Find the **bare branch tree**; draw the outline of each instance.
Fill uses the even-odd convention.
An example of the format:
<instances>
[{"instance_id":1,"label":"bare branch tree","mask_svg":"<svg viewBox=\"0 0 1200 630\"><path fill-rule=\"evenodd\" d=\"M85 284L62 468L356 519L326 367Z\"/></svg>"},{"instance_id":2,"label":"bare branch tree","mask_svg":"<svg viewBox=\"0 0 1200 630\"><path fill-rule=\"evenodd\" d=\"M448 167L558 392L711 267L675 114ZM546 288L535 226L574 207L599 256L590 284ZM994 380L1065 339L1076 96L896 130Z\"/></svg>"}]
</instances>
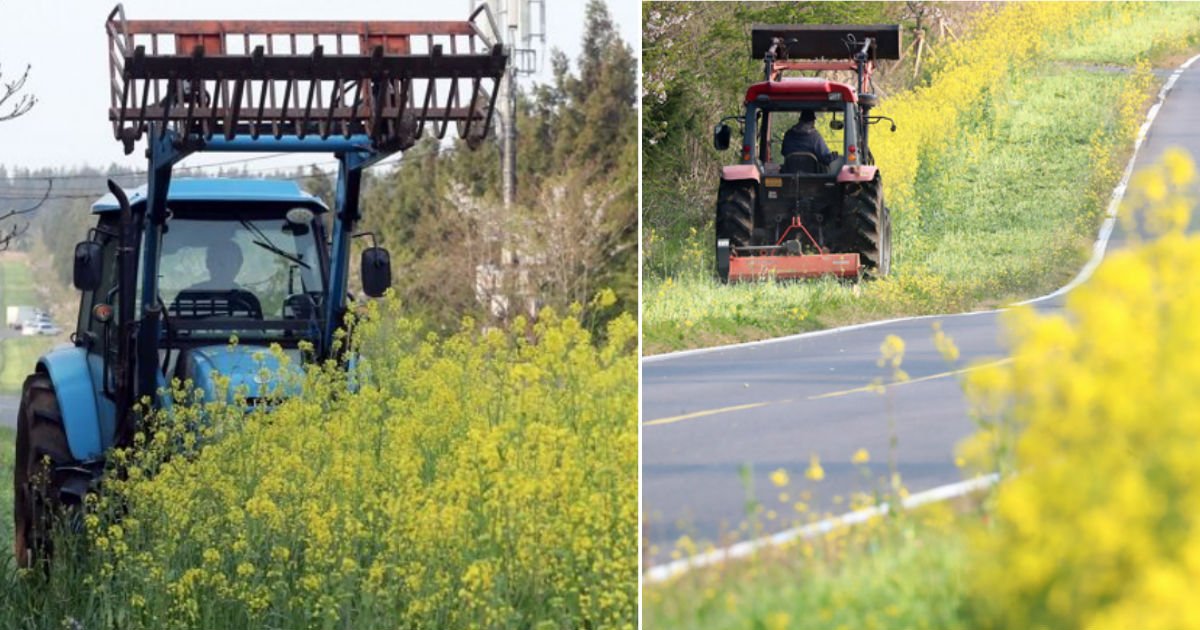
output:
<instances>
[{"instance_id":1,"label":"bare branch tree","mask_svg":"<svg viewBox=\"0 0 1200 630\"><path fill-rule=\"evenodd\" d=\"M54 179L47 177L47 187L41 198L31 206L25 208L9 210L8 212L0 215L0 222L11 217L31 213L40 208L49 198L53 188Z\"/></svg>"},{"instance_id":2,"label":"bare branch tree","mask_svg":"<svg viewBox=\"0 0 1200 630\"><path fill-rule=\"evenodd\" d=\"M0 234L0 252L7 251L14 239L26 233L29 228L29 223L19 226L14 224L8 231L7 233Z\"/></svg>"},{"instance_id":3,"label":"bare branch tree","mask_svg":"<svg viewBox=\"0 0 1200 630\"><path fill-rule=\"evenodd\" d=\"M28 64L23 74L16 80L3 83L3 87L0 91L0 122L14 119L27 113L37 102L36 96L29 94L18 94L24 87L29 75L31 68ZM8 113L4 113L5 107L12 107ZM4 74L0 72L0 80ZM14 103L8 103L14 99Z\"/></svg>"},{"instance_id":4,"label":"bare branch tree","mask_svg":"<svg viewBox=\"0 0 1200 630\"><path fill-rule=\"evenodd\" d=\"M12 217L31 213L39 209L50 197L54 180L51 178L47 178L47 187L41 198L31 206L24 208L10 210L6 213L0 214L0 222L4 221ZM0 252L8 250L14 240L27 232L29 228L29 223L27 222L22 225L13 224L6 232L0 229Z\"/></svg>"}]
</instances>

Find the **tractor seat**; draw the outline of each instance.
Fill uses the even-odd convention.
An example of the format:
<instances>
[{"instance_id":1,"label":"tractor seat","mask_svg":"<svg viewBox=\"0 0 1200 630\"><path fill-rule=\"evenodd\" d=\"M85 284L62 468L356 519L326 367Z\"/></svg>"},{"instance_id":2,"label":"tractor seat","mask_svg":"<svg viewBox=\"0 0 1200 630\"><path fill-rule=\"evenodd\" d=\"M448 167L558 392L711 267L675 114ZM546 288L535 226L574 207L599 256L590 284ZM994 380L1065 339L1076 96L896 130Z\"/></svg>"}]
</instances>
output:
<instances>
[{"instance_id":1,"label":"tractor seat","mask_svg":"<svg viewBox=\"0 0 1200 630\"><path fill-rule=\"evenodd\" d=\"M183 319L212 317L231 318L263 319L261 303L253 293L239 289L225 291L199 290L182 290L174 299L169 309L171 316Z\"/></svg>"},{"instance_id":2,"label":"tractor seat","mask_svg":"<svg viewBox=\"0 0 1200 630\"><path fill-rule=\"evenodd\" d=\"M821 163L815 154L805 152L795 152L786 155L782 170L783 173L796 173L819 174L826 172L826 168Z\"/></svg>"}]
</instances>

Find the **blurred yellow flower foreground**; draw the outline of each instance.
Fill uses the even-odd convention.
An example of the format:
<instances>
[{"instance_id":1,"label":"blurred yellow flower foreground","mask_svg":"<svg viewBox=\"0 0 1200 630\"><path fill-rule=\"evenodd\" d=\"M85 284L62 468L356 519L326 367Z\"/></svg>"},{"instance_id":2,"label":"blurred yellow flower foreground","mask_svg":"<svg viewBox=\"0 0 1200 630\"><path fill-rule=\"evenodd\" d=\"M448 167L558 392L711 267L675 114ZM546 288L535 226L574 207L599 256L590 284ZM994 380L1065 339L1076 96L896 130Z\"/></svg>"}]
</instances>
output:
<instances>
[{"instance_id":1,"label":"blurred yellow flower foreground","mask_svg":"<svg viewBox=\"0 0 1200 630\"><path fill-rule=\"evenodd\" d=\"M545 313L530 334L479 330L468 321L460 333L443 340L422 336L394 301L374 306L354 337L361 353L352 386L343 371L311 369L303 393L268 412L207 411L215 426L201 432L212 442L190 458L176 456L157 466L151 454L135 458L127 481L113 481L86 524L91 540L87 608L74 614L122 628L448 628L633 628L637 619L637 460L635 323L626 316L613 322L599 347L576 318ZM151 445L166 443L176 431L164 430L145 438ZM177 409L169 424L187 426L190 411ZM104 516L123 504L119 519Z\"/></svg>"},{"instance_id":2,"label":"blurred yellow flower foreground","mask_svg":"<svg viewBox=\"0 0 1200 630\"><path fill-rule=\"evenodd\" d=\"M976 372L970 383L975 399L991 412L980 435L964 447L969 459L988 459L1015 470L998 491L992 521L974 535L973 588L977 627L1131 629L1200 627L1200 426L1200 237L1186 234L1195 174L1193 162L1180 151L1167 151L1161 167L1138 174L1123 214L1155 240L1111 255L1088 283L1069 294L1065 313L1039 315L1028 309L1014 313L1009 326L1016 343L1012 364Z\"/></svg>"}]
</instances>

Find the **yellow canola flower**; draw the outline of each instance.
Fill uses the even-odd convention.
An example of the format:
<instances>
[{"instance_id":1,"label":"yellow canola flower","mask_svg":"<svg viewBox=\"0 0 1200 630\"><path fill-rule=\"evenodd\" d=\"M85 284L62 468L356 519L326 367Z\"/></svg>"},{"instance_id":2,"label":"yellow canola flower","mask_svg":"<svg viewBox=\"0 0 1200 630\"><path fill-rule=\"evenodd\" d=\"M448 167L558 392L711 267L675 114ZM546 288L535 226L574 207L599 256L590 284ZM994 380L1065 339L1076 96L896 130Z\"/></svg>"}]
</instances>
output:
<instances>
[{"instance_id":1,"label":"yellow canola flower","mask_svg":"<svg viewBox=\"0 0 1200 630\"><path fill-rule=\"evenodd\" d=\"M790 480L787 471L782 468L774 470L770 475L770 481L777 487L783 487L788 485Z\"/></svg>"},{"instance_id":2,"label":"yellow canola flower","mask_svg":"<svg viewBox=\"0 0 1200 630\"><path fill-rule=\"evenodd\" d=\"M144 474L113 477L84 520L104 583L141 597L97 598L99 618L125 619L123 627L177 629L197 627L370 627L370 619L389 627L569 627L633 628L637 623L638 571L636 322L618 316L598 339L575 316L543 311L534 323L515 321L509 330L481 331L469 320L457 334L429 335L420 322L406 317L395 298L371 303L342 340L358 358L352 375L335 364L306 367L300 395L257 409L199 401L189 385L180 383L174 408L147 421L143 446L125 453L127 466ZM602 292L594 301L602 306L612 300Z\"/></svg>"},{"instance_id":3,"label":"yellow canola flower","mask_svg":"<svg viewBox=\"0 0 1200 630\"><path fill-rule=\"evenodd\" d=\"M971 531L970 607L979 628L1200 628L1195 586L1200 580L1200 462L1194 455L1200 435L1200 331L1194 319L1200 305L1200 237L1182 234L1191 217L1188 184L1194 179L1194 163L1184 154L1170 151L1157 166L1134 177L1127 210L1150 225L1156 215L1171 214L1170 228L1157 239L1110 254L1089 281L1070 293L1062 315L1021 309L1006 319L1014 343L1012 363L977 371L968 380L968 391L980 417L981 431L959 450L969 462L989 461L991 469L1016 472L1001 483L987 523Z\"/></svg>"},{"instance_id":4,"label":"yellow canola flower","mask_svg":"<svg viewBox=\"0 0 1200 630\"><path fill-rule=\"evenodd\" d=\"M880 358L876 361L879 367L890 366L898 369L902 362L905 348L905 344L902 338L890 333L881 344L880 349Z\"/></svg>"},{"instance_id":5,"label":"yellow canola flower","mask_svg":"<svg viewBox=\"0 0 1200 630\"><path fill-rule=\"evenodd\" d=\"M853 455L851 459L852 463L857 464L864 464L870 462L870 457L869 453L866 449L860 448Z\"/></svg>"},{"instance_id":6,"label":"yellow canola flower","mask_svg":"<svg viewBox=\"0 0 1200 630\"><path fill-rule=\"evenodd\" d=\"M825 474L818 457L815 454L811 456L809 465L805 473L806 478L815 481L819 481L824 479Z\"/></svg>"}]
</instances>

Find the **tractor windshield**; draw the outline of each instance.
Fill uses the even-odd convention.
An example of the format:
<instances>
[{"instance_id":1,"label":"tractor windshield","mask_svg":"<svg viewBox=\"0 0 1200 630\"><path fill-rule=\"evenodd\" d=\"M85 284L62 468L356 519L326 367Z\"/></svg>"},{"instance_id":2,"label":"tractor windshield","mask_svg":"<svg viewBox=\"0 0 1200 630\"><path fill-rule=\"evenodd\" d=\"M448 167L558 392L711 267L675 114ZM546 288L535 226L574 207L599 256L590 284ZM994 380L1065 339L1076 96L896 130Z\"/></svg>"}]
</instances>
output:
<instances>
[{"instance_id":1,"label":"tractor windshield","mask_svg":"<svg viewBox=\"0 0 1200 630\"><path fill-rule=\"evenodd\" d=\"M853 127L854 105L841 103L817 103L802 101L791 102L781 101L772 103L765 107L755 106L747 112L753 113L755 122L754 128L756 152L766 171L774 172L785 168L790 153L802 172L834 172L844 159L848 133Z\"/></svg>"},{"instance_id":2,"label":"tractor windshield","mask_svg":"<svg viewBox=\"0 0 1200 630\"><path fill-rule=\"evenodd\" d=\"M808 149L804 142L797 142L796 138L802 138L806 124L801 121L801 111L775 111L770 114L771 118L772 151L773 161L784 162L788 153L794 152L795 145L801 145L801 149ZM833 112L818 111L813 113L816 120L808 123L824 143L827 150L841 153L843 145L843 129L834 129L845 121L841 111Z\"/></svg>"},{"instance_id":3,"label":"tractor windshield","mask_svg":"<svg viewBox=\"0 0 1200 630\"><path fill-rule=\"evenodd\" d=\"M296 322L315 322L324 293L324 262L320 256L319 223L309 211L304 222L292 222L283 212L251 215L231 209L226 211L199 214L176 211L164 230L159 267L159 293L171 323L182 338L217 336L227 338L232 333L258 337L269 331L302 329Z\"/></svg>"}]
</instances>

